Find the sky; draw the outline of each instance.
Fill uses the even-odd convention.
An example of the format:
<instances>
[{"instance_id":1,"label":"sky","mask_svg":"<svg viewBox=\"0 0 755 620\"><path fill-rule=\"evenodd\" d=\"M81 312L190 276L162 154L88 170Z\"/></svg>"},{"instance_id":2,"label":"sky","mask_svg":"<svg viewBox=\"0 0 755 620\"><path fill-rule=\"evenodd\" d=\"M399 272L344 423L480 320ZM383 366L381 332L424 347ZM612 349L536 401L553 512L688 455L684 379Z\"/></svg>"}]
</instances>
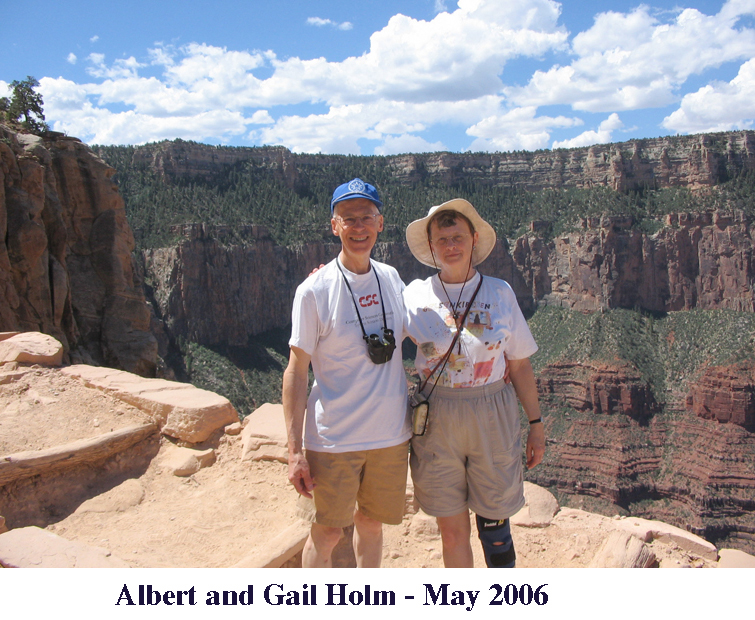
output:
<instances>
[{"instance_id":1,"label":"sky","mask_svg":"<svg viewBox=\"0 0 755 620\"><path fill-rule=\"evenodd\" d=\"M295 152L363 155L437 151L484 152L566 148L660 136L752 128L755 117L755 0L658 0L643 5L632 0L306 0L132 0L123 3L104 0L25 0L22 8L4 9L0 67L0 96L7 94L10 81L36 77L50 127L91 144L139 144L177 138L215 145L243 146L282 145Z\"/></svg>"}]
</instances>

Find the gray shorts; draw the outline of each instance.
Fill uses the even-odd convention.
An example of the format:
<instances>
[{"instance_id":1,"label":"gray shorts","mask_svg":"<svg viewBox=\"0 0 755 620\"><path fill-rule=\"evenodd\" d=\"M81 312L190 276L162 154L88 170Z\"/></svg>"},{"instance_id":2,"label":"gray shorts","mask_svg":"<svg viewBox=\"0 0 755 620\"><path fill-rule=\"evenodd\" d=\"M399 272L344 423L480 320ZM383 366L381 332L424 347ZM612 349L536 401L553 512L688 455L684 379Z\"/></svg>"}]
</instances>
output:
<instances>
[{"instance_id":1,"label":"gray shorts","mask_svg":"<svg viewBox=\"0 0 755 620\"><path fill-rule=\"evenodd\" d=\"M436 387L431 396L428 427L425 435L412 437L411 469L416 497L422 509L429 515L439 517L453 516L469 509L489 519L502 519L510 517L524 506L521 433L518 405L514 388L501 380L492 384L474 388L456 388Z\"/></svg>"}]
</instances>

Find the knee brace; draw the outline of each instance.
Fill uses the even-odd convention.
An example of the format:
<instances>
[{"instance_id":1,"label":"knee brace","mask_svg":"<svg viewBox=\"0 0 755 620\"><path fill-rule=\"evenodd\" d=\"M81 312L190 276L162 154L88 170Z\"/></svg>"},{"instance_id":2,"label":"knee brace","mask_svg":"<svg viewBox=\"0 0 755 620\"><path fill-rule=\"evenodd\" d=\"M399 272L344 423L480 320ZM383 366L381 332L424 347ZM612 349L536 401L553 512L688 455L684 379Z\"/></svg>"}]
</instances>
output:
<instances>
[{"instance_id":1,"label":"knee brace","mask_svg":"<svg viewBox=\"0 0 755 620\"><path fill-rule=\"evenodd\" d=\"M476 520L479 538L481 542L485 556L486 563L489 568L514 568L516 556L511 535L509 519L495 520L476 515Z\"/></svg>"}]
</instances>

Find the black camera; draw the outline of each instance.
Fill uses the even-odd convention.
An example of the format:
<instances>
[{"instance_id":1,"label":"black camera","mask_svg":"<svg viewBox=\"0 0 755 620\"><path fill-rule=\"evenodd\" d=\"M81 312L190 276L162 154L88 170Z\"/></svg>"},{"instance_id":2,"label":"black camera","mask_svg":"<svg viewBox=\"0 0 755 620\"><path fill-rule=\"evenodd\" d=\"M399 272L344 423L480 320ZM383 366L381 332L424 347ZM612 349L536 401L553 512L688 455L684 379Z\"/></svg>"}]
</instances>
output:
<instances>
[{"instance_id":1,"label":"black camera","mask_svg":"<svg viewBox=\"0 0 755 620\"><path fill-rule=\"evenodd\" d=\"M368 354L371 360L375 364L384 364L391 360L394 351L396 347L395 338L392 330L387 328L383 328L383 336L382 340L377 334L371 334L368 336L364 336L367 346Z\"/></svg>"}]
</instances>

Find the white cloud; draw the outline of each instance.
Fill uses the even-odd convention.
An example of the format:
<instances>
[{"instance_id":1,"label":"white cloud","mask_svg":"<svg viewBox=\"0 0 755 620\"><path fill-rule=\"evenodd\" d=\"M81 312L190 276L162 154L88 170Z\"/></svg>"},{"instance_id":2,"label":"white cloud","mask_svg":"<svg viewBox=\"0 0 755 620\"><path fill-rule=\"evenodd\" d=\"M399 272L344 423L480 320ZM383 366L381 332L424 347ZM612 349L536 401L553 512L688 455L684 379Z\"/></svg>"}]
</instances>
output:
<instances>
[{"instance_id":1,"label":"white cloud","mask_svg":"<svg viewBox=\"0 0 755 620\"><path fill-rule=\"evenodd\" d=\"M672 131L684 133L736 130L752 128L755 118L755 58L742 64L736 77L728 83L719 82L708 85L693 93L685 95L678 109L663 120L662 126Z\"/></svg>"},{"instance_id":2,"label":"white cloud","mask_svg":"<svg viewBox=\"0 0 755 620\"><path fill-rule=\"evenodd\" d=\"M75 65L77 61L77 56L73 53L69 53L66 59L69 64Z\"/></svg>"},{"instance_id":3,"label":"white cloud","mask_svg":"<svg viewBox=\"0 0 755 620\"><path fill-rule=\"evenodd\" d=\"M94 35L89 39L90 43L96 43L99 39L100 38L98 35Z\"/></svg>"},{"instance_id":4,"label":"white cloud","mask_svg":"<svg viewBox=\"0 0 755 620\"><path fill-rule=\"evenodd\" d=\"M482 117L496 113L500 106L500 100L495 97L487 97L468 102L431 102L418 104L386 101L340 106L332 106L326 114L303 116L283 116L274 125L252 132L251 136L257 143L286 145L296 152L341 153L360 154L358 141L361 138L384 141L387 149L398 143L396 139L403 135L422 131L428 126L451 120L463 124L468 124ZM402 138L407 142L417 136ZM423 149L429 143L422 141Z\"/></svg>"},{"instance_id":5,"label":"white cloud","mask_svg":"<svg viewBox=\"0 0 755 620\"><path fill-rule=\"evenodd\" d=\"M459 10L473 18L499 26L509 30L529 30L547 32L552 32L558 29L557 23L561 12L561 3L550 0L508 0L492 2L488 0L458 0Z\"/></svg>"},{"instance_id":6,"label":"white cloud","mask_svg":"<svg viewBox=\"0 0 755 620\"><path fill-rule=\"evenodd\" d=\"M105 63L105 54L93 53L87 57L91 64L86 70L89 75L96 78L119 79L130 79L136 77L138 69L145 66L137 61L133 56L125 59L117 59L109 68Z\"/></svg>"},{"instance_id":7,"label":"white cloud","mask_svg":"<svg viewBox=\"0 0 755 620\"><path fill-rule=\"evenodd\" d=\"M447 150L442 142L430 143L424 139L418 136L410 134L404 134L397 136L389 136L384 140L383 144L374 149L375 155L393 155L407 153L418 153L442 151Z\"/></svg>"},{"instance_id":8,"label":"white cloud","mask_svg":"<svg viewBox=\"0 0 755 620\"><path fill-rule=\"evenodd\" d=\"M371 37L367 53L338 62L329 62L324 58L279 60L272 51L236 51L195 42L180 48L157 43L150 51L147 65L132 56L108 62L103 54L91 53L87 70L94 83L74 86L64 81L48 83L49 119L57 121L55 110L71 110L75 102L86 111L85 135L94 135L99 142L122 137L125 142L139 142L168 131L170 117L180 117L184 138L189 125L198 124L196 134L203 133L211 120L225 114L236 120L234 131L246 133L248 125L258 125L252 134L255 140L286 145L297 151L359 153L359 139L383 140L383 149L395 149L413 143L424 148L434 147L415 135L434 123L459 123L466 127L498 113L500 106L501 73L507 61L522 55L537 55L565 45L567 34L558 24L560 6L550 0L461 0L455 12L442 12L428 22L397 15ZM327 113L295 116L270 115L272 106L311 103L326 104ZM313 17L308 22L316 26L342 27L346 24ZM163 73L150 78L142 74L146 66ZM128 106L128 112L108 112L110 105ZM254 74L259 68L273 71L265 80ZM144 128L153 117L157 129L151 133ZM127 137L129 122L135 135Z\"/></svg>"},{"instance_id":9,"label":"white cloud","mask_svg":"<svg viewBox=\"0 0 755 620\"><path fill-rule=\"evenodd\" d=\"M574 127L582 124L581 120L577 118L537 116L537 111L535 107L524 107L510 110L504 113L485 118L468 129L467 134L476 137L470 148L471 151L490 151L533 150L547 148L552 128Z\"/></svg>"},{"instance_id":10,"label":"white cloud","mask_svg":"<svg viewBox=\"0 0 755 620\"><path fill-rule=\"evenodd\" d=\"M707 16L694 9L682 9L672 21L664 22L651 15L649 7L642 5L628 13L605 12L597 15L593 26L573 38L572 50L577 58L568 66L555 66L547 70L536 72L526 87L506 89L506 93L512 101L519 105L571 104L574 109L598 112L607 112L665 106L678 98L678 88L691 76L730 61L755 57L755 29L739 26L738 21L742 16L755 14L755 3L751 0L729 0L717 15Z\"/></svg>"},{"instance_id":11,"label":"white cloud","mask_svg":"<svg viewBox=\"0 0 755 620\"><path fill-rule=\"evenodd\" d=\"M336 28L340 30L350 30L353 28L353 24L347 21L339 23L333 21L329 19L325 19L317 17L311 17L306 20L308 24L320 27L325 26L331 26Z\"/></svg>"},{"instance_id":12,"label":"white cloud","mask_svg":"<svg viewBox=\"0 0 755 620\"><path fill-rule=\"evenodd\" d=\"M427 21L397 14L370 37L367 52L335 63L325 58L279 58L272 50L236 50L199 43L177 46L157 42L146 54L111 60L95 52L87 57L90 83L78 84L62 79L44 78L45 112L52 125L89 141L134 143L173 137L216 142L249 137L256 143L283 144L298 152L360 153L362 140L377 141L376 154L446 148L422 137L439 126L466 129L472 150L547 149L553 130L579 127L583 122L560 111L539 111L540 106L551 105L605 113L607 118L598 127L552 144L555 148L611 141L613 133L623 127L617 111L663 106L681 100L680 108L664 120L664 126L677 131L696 131L708 128L750 126L755 71L746 61L736 79L729 83L715 83L683 98L682 86L690 76L729 62L755 60L755 29L743 26L742 15L755 15L755 0L728 0L717 15L707 16L694 9L679 9L668 18L643 5L627 13L607 12L596 16L593 26L571 38L560 22L562 4L551 0L460 0L449 11L450 0L434 0L435 16ZM514 58L550 59L550 52L571 54L564 65L544 66L522 87L506 86L507 66ZM313 16L306 21L314 27L351 28L351 24ZM311 103L313 113L292 112L283 105L305 109Z\"/></svg>"},{"instance_id":13,"label":"white cloud","mask_svg":"<svg viewBox=\"0 0 755 620\"><path fill-rule=\"evenodd\" d=\"M272 117L267 110L257 110L248 121L251 124L256 124L263 125L274 124L275 120Z\"/></svg>"},{"instance_id":14,"label":"white cloud","mask_svg":"<svg viewBox=\"0 0 755 620\"><path fill-rule=\"evenodd\" d=\"M573 148L593 145L596 144L605 144L612 141L612 132L624 126L617 113L612 113L609 117L600 124L598 131L590 130L586 131L572 139L561 141L553 141L552 149L563 148Z\"/></svg>"}]
</instances>

